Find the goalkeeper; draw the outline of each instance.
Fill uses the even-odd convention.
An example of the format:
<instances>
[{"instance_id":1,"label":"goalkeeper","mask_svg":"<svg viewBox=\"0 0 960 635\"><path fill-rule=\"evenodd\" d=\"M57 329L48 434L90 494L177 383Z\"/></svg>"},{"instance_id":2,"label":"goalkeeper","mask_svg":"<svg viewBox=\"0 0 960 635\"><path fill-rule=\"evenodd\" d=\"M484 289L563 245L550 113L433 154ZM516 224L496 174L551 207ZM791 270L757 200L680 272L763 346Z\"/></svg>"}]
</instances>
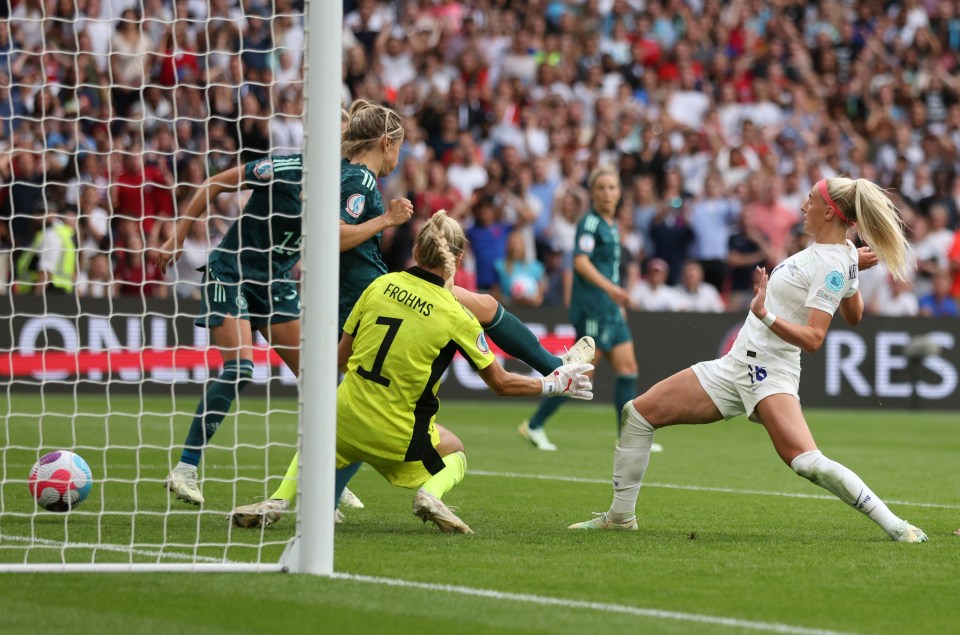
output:
<instances>
[{"instance_id":1,"label":"goalkeeper","mask_svg":"<svg viewBox=\"0 0 960 635\"><path fill-rule=\"evenodd\" d=\"M541 379L506 372L491 353L478 320L451 294L453 277L461 262L466 241L461 225L440 211L420 227L413 251L417 267L380 277L367 288L346 320L338 351L338 362L345 375L337 393L337 467L341 470L365 461L394 485L418 490L413 500L413 513L421 519L435 523L444 532L474 533L440 499L462 480L467 468L463 445L453 433L434 422L440 405L436 395L440 379L458 351L496 394L507 396L567 396L582 399L592 399L591 379L585 374L593 365L577 363L562 366Z\"/></svg>"}]
</instances>

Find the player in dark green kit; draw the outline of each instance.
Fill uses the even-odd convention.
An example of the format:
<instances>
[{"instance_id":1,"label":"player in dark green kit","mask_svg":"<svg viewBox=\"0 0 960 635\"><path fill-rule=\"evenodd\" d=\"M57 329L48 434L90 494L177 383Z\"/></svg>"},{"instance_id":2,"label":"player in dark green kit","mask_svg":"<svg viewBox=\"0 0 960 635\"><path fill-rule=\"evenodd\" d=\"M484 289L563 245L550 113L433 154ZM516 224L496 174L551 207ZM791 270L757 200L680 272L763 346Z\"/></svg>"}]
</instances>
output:
<instances>
[{"instance_id":1,"label":"player in dark green kit","mask_svg":"<svg viewBox=\"0 0 960 635\"><path fill-rule=\"evenodd\" d=\"M258 330L288 366L296 372L299 367L300 301L297 286L290 278L291 270L300 258L302 165L300 154L260 159L225 171L207 180L192 198L178 221L175 233L162 248L156 264L162 273L180 254L184 240L194 222L206 209L209 201L221 193L249 189L253 191L240 216L231 226L220 244L211 251L205 271L201 312L196 324L210 329L212 341L223 357L223 367L219 376L208 383L189 430L180 461L167 478L166 485L179 499L201 505L204 501L198 485L197 470L205 446L221 424L238 393L249 384L253 376L253 331Z\"/></svg>"},{"instance_id":2,"label":"player in dark green kit","mask_svg":"<svg viewBox=\"0 0 960 635\"><path fill-rule=\"evenodd\" d=\"M589 336L594 339L600 355L608 358L616 374L614 402L618 426L622 407L634 397L638 370L632 337L625 319L624 308L628 302L628 295L619 283L620 256L621 252L619 231L615 221L615 215L621 192L620 178L615 169L609 166L601 166L590 174L589 183L592 199L591 210L579 221L575 240L573 285L569 315L579 337ZM530 420L522 422L519 433L541 450L556 450L556 446L550 442L543 429L547 419L562 405L564 399L543 400Z\"/></svg>"}]
</instances>

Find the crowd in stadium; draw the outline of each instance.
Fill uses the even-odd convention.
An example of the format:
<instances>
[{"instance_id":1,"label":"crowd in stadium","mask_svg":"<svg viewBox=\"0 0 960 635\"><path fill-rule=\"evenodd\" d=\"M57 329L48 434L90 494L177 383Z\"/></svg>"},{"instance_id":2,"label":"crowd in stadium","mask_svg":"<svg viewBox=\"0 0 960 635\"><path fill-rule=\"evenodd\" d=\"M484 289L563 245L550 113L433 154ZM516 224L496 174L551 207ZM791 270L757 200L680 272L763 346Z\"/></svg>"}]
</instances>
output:
<instances>
[{"instance_id":1,"label":"crowd in stadium","mask_svg":"<svg viewBox=\"0 0 960 635\"><path fill-rule=\"evenodd\" d=\"M893 282L880 267L861 274L867 312L886 315L957 316L960 292L960 13L956 3L926 0L836 2L791 0L344 0L342 101L362 98L390 105L407 119L399 169L381 184L385 198L409 197L416 209L411 222L383 235L383 251L391 271L408 266L413 238L423 220L442 208L467 227L472 253L457 282L467 288L491 291L513 306L562 306L568 292L575 225L589 205L584 178L595 166L612 162L622 175L623 195L618 215L623 254L621 280L636 311L742 311L750 300L755 266L778 262L810 240L799 230L800 206L818 179L842 175L872 179L895 194L915 251L918 269L912 282ZM154 268L152 254L169 234L178 211L207 176L256 157L299 152L303 142L303 0L14 0L0 22L0 291L196 297L205 256L242 206L239 197L219 197L205 222L196 223L177 266L165 279ZM57 254L72 238L80 255L74 271L53 257L29 257L39 247Z\"/></svg>"}]
</instances>

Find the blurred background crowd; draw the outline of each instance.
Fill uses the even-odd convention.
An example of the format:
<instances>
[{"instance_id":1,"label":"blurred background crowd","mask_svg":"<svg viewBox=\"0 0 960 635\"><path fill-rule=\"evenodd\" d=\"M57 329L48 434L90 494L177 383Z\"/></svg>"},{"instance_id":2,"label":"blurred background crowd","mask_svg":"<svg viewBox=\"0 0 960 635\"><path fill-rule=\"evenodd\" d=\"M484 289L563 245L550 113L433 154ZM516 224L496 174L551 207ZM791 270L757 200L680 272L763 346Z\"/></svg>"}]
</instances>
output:
<instances>
[{"instance_id":1,"label":"blurred background crowd","mask_svg":"<svg viewBox=\"0 0 960 635\"><path fill-rule=\"evenodd\" d=\"M634 309L645 311L741 311L750 300L755 266L772 265L805 246L800 208L816 180L841 175L874 180L895 194L918 263L914 280L894 283L880 267L861 274L867 311L877 314L956 316L960 285L960 2L953 0L344 0L342 99L362 98L390 105L405 118L406 138L397 171L380 182L385 199L407 197L416 207L413 221L383 235L383 251L392 271L407 266L418 223L443 208L466 225L472 251L457 283L499 295L503 302L528 306L562 306L568 297L575 227L591 203L585 176L598 164L616 164L624 187L618 218L622 249L622 279ZM258 156L299 153L303 139L303 0L4 0L0 19L0 292L61 292L87 296L130 295L198 297L199 267L242 206L243 196L220 196L190 234L181 262L165 281L154 269L152 253L171 232L176 214L206 177ZM70 240L79 254L72 269L67 256Z\"/></svg>"}]
</instances>

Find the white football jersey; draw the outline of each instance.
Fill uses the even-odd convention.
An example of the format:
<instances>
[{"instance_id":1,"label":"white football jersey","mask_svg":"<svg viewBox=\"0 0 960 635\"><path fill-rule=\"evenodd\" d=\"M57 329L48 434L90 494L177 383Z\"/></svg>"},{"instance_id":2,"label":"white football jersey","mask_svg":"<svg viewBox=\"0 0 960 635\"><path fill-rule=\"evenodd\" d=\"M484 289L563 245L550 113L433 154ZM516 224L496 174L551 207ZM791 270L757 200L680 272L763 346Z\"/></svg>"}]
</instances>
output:
<instances>
[{"instance_id":1,"label":"white football jersey","mask_svg":"<svg viewBox=\"0 0 960 635\"><path fill-rule=\"evenodd\" d=\"M765 307L779 319L802 325L808 324L809 309L817 309L833 315L839 306L841 299L854 295L858 289L858 255L855 247L848 240L846 244L814 244L785 260L772 271L768 281ZM800 349L778 337L750 312L729 354L745 364L800 372Z\"/></svg>"}]
</instances>

